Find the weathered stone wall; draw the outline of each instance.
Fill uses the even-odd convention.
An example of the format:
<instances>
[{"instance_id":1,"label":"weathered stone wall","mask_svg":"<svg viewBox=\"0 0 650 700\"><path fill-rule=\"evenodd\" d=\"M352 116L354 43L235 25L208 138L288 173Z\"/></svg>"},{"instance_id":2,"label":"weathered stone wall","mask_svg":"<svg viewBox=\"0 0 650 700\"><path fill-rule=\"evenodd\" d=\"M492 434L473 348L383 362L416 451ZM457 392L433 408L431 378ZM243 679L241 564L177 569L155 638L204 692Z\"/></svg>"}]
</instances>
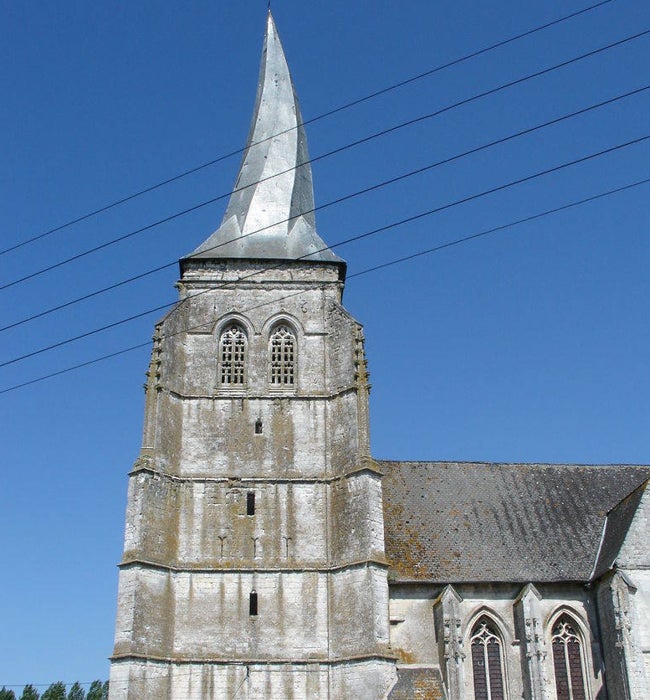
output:
<instances>
[{"instance_id":1,"label":"weathered stone wall","mask_svg":"<svg viewBox=\"0 0 650 700\"><path fill-rule=\"evenodd\" d=\"M395 680L395 666L385 661L360 661L337 664L331 669L318 663L274 664L239 663L227 664L170 664L138 661L131 663L119 662L113 664L111 671L111 698L118 700L204 700L208 698L247 698L251 700L317 700L328 697L337 699L372 700L383 699Z\"/></svg>"},{"instance_id":2,"label":"weathered stone wall","mask_svg":"<svg viewBox=\"0 0 650 700\"><path fill-rule=\"evenodd\" d=\"M182 398L164 391L158 403L160 418L157 434L155 467L164 472L181 476L200 476L257 477L275 475L286 477L321 477L350 466L350 454L356 450L357 438L356 413L356 396L351 392L324 397L288 397L274 396L257 398L232 396L208 398ZM256 421L262 421L262 434L255 434Z\"/></svg>"},{"instance_id":3,"label":"weathered stone wall","mask_svg":"<svg viewBox=\"0 0 650 700\"><path fill-rule=\"evenodd\" d=\"M173 594L169 572L133 566L120 570L118 610L116 625L114 655L118 656L128 654L152 655L156 657L167 657L173 645L174 607Z\"/></svg>"},{"instance_id":4,"label":"weathered stone wall","mask_svg":"<svg viewBox=\"0 0 650 700\"><path fill-rule=\"evenodd\" d=\"M384 534L383 529L383 513L381 509L381 483L379 475L364 471L333 482L331 486L331 539L330 550L332 562L354 562L366 559L369 555L383 561Z\"/></svg>"},{"instance_id":5,"label":"weathered stone wall","mask_svg":"<svg viewBox=\"0 0 650 700\"><path fill-rule=\"evenodd\" d=\"M134 497L129 502L129 526L125 546L124 561L140 559L173 567L218 567L222 569L257 566L260 562L269 567L315 566L326 558L326 482L239 480L187 480L168 477L147 471L140 471L132 476ZM255 495L255 515L247 515L247 498L249 493Z\"/></svg>"},{"instance_id":6,"label":"weathered stone wall","mask_svg":"<svg viewBox=\"0 0 650 700\"><path fill-rule=\"evenodd\" d=\"M162 381L171 391L181 395L212 396L218 386L215 340L224 324L233 320L241 322L247 334L249 361L245 394L268 396L268 334L275 323L284 320L291 324L298 336L297 377L296 388L299 394L324 394L350 384L349 366L353 339L347 330L357 324L340 306L341 290L335 266L304 265L293 263L266 269L244 262L233 265L233 271L205 273L201 281L192 281L192 273L186 273L181 290L181 301L163 321L162 338ZM246 281L235 283L232 277L233 273ZM332 340L336 348L340 351L333 351Z\"/></svg>"},{"instance_id":7,"label":"weathered stone wall","mask_svg":"<svg viewBox=\"0 0 650 700\"><path fill-rule=\"evenodd\" d=\"M156 360L157 390L156 400L148 399L146 424L156 424L148 429L148 445L155 455L155 468L171 474L199 476L260 476L284 470L284 475L319 476L350 470L350 457L358 447L358 427L354 365L355 336L359 326L340 306L340 286L330 266L315 272L314 266L297 266L297 271L288 266L260 275L259 282L219 287L230 274L216 274L210 286L193 285L180 304L161 322ZM247 336L247 373L245 386L223 388L218 385L218 339L221 328L232 320L244 326ZM289 323L297 335L296 381L293 387L278 388L269 385L269 335L277 320ZM263 433L255 434L255 421L262 421ZM243 263L240 272L242 277L252 274ZM312 283L318 274L322 284Z\"/></svg>"},{"instance_id":8,"label":"weathered stone wall","mask_svg":"<svg viewBox=\"0 0 650 700\"><path fill-rule=\"evenodd\" d=\"M367 390L361 328L340 305L341 288L336 265L285 264L274 269L244 262L225 266L211 264L190 266L181 282L181 303L158 325L148 378L143 449L130 477L124 554L121 573L111 700L141 697L169 698L272 697L384 697L395 677L388 647L388 589L384 551L381 477L367 452ZM219 336L225 324L239 322L246 332L246 380L243 385L223 386L219 383ZM290 325L296 337L295 384L273 387L269 381L269 337L277 321ZM250 608L253 593L258 610Z\"/></svg>"},{"instance_id":9,"label":"weathered stone wall","mask_svg":"<svg viewBox=\"0 0 650 700\"><path fill-rule=\"evenodd\" d=\"M335 665L331 672L331 684L329 696L313 696L317 697L328 697L338 700L348 699L361 700L377 700L385 698L396 680L396 672L395 665L387 660L374 660L343 663Z\"/></svg>"},{"instance_id":10,"label":"weathered stone wall","mask_svg":"<svg viewBox=\"0 0 650 700\"><path fill-rule=\"evenodd\" d=\"M417 584L410 586L390 587L390 644L400 663L407 664L439 664L437 642L434 625L433 602L441 590L430 586Z\"/></svg>"},{"instance_id":11,"label":"weathered stone wall","mask_svg":"<svg viewBox=\"0 0 650 700\"><path fill-rule=\"evenodd\" d=\"M636 590L633 596L633 602L632 622L637 650L641 655L642 665L639 669L635 683L638 689L639 697L643 697L642 692L647 698L650 691L650 572L650 567L644 570L640 569L630 573ZM650 526L646 531L650 533ZM642 670L643 677L639 677Z\"/></svg>"},{"instance_id":12,"label":"weathered stone wall","mask_svg":"<svg viewBox=\"0 0 650 700\"><path fill-rule=\"evenodd\" d=\"M110 700L154 700L171 699L170 686L170 667L164 663L148 662L135 659L126 659L124 660L113 660L110 672L109 696Z\"/></svg>"},{"instance_id":13,"label":"weathered stone wall","mask_svg":"<svg viewBox=\"0 0 650 700\"><path fill-rule=\"evenodd\" d=\"M385 569L372 565L345 568L334 573L331 578L330 650L333 658L357 657L368 654L387 653L389 636L385 609L388 599Z\"/></svg>"},{"instance_id":14,"label":"weathered stone wall","mask_svg":"<svg viewBox=\"0 0 650 700\"><path fill-rule=\"evenodd\" d=\"M212 573L180 573L171 575L174 604L174 644L173 655L174 659L274 660L297 659L327 659L327 576L316 572L255 572L226 573L216 576ZM258 615L249 615L249 594L253 590L258 595Z\"/></svg>"}]
</instances>

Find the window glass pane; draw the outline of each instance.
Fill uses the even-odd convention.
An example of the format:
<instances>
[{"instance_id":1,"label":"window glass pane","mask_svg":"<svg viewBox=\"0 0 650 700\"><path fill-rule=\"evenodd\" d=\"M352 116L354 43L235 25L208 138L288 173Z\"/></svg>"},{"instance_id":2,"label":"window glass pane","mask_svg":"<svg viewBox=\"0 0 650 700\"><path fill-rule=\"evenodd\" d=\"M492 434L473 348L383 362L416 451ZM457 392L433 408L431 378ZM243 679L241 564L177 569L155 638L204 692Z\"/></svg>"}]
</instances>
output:
<instances>
[{"instance_id":1,"label":"window glass pane","mask_svg":"<svg viewBox=\"0 0 650 700\"><path fill-rule=\"evenodd\" d=\"M474 679L474 694L475 700L488 700L486 667L484 657L483 647L478 644L472 644L472 660Z\"/></svg>"},{"instance_id":2,"label":"window glass pane","mask_svg":"<svg viewBox=\"0 0 650 700\"><path fill-rule=\"evenodd\" d=\"M487 646L488 665L490 680L491 700L504 700L504 694L501 661L501 652L500 645L495 641L490 641Z\"/></svg>"},{"instance_id":3,"label":"window glass pane","mask_svg":"<svg viewBox=\"0 0 650 700\"><path fill-rule=\"evenodd\" d=\"M558 700L586 700L586 691L583 664L583 655L581 645L581 640L576 631L576 627L568 615L564 615L558 619L553 629L552 638L553 660L555 676L556 690Z\"/></svg>"},{"instance_id":4,"label":"window glass pane","mask_svg":"<svg viewBox=\"0 0 650 700\"><path fill-rule=\"evenodd\" d=\"M554 641L553 644L553 659L555 675L557 700L570 700L568 680L567 672L564 655L564 644Z\"/></svg>"},{"instance_id":5,"label":"window glass pane","mask_svg":"<svg viewBox=\"0 0 650 700\"><path fill-rule=\"evenodd\" d=\"M471 639L471 645L475 700L505 700L502 645L501 640L494 625L487 617L482 617L475 625Z\"/></svg>"},{"instance_id":6,"label":"window glass pane","mask_svg":"<svg viewBox=\"0 0 650 700\"><path fill-rule=\"evenodd\" d=\"M582 657L580 645L577 641L569 641L567 645L567 649L572 689L573 689L573 700L586 700L585 687L582 668Z\"/></svg>"}]
</instances>

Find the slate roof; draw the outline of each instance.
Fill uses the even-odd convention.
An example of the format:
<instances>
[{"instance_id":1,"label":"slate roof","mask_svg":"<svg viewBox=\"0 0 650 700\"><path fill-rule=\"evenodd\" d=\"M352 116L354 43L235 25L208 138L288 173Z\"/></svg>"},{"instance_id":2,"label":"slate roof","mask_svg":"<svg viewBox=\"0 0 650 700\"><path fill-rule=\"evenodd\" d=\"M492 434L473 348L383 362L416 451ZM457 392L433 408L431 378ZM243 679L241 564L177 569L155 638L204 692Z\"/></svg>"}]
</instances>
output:
<instances>
[{"instance_id":1,"label":"slate roof","mask_svg":"<svg viewBox=\"0 0 650 700\"><path fill-rule=\"evenodd\" d=\"M445 700L446 696L444 691L444 687L439 669L428 667L397 667L398 679L388 695L388 700Z\"/></svg>"},{"instance_id":2,"label":"slate roof","mask_svg":"<svg viewBox=\"0 0 650 700\"><path fill-rule=\"evenodd\" d=\"M650 477L650 466L599 466L379 461L379 468L384 473L383 488L386 555L390 563L389 578L391 582L424 581L440 583L478 582L535 582L588 581L595 568L607 513ZM628 512L618 528L630 519Z\"/></svg>"}]
</instances>

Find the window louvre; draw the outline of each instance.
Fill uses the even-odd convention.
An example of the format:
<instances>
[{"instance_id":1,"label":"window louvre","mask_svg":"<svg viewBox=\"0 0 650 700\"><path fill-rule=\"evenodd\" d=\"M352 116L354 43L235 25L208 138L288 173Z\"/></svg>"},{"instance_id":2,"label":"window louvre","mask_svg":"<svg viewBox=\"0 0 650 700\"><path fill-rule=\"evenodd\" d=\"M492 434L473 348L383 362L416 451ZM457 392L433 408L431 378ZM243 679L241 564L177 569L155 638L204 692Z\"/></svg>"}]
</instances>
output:
<instances>
[{"instance_id":1,"label":"window louvre","mask_svg":"<svg viewBox=\"0 0 650 700\"><path fill-rule=\"evenodd\" d=\"M270 384L277 386L294 386L295 359L295 336L291 330L287 325L280 325L273 332L270 339Z\"/></svg>"},{"instance_id":2,"label":"window louvre","mask_svg":"<svg viewBox=\"0 0 650 700\"><path fill-rule=\"evenodd\" d=\"M245 382L245 371L247 340L246 335L242 327L234 323L227 326L223 331L220 338L220 356L219 360L220 370L220 383L225 386L242 386Z\"/></svg>"}]
</instances>

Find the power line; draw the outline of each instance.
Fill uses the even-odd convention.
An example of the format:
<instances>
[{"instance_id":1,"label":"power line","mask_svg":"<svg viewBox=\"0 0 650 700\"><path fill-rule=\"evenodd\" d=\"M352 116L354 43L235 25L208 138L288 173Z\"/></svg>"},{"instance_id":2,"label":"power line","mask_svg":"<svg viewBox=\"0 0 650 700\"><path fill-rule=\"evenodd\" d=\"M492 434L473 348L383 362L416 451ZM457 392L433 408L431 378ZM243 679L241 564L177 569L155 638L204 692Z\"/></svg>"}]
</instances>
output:
<instances>
[{"instance_id":1,"label":"power line","mask_svg":"<svg viewBox=\"0 0 650 700\"><path fill-rule=\"evenodd\" d=\"M650 89L650 84L561 116L529 128L522 130L455 155L392 178L318 206L309 211L300 213L301 215L316 212L342 202L427 171L508 141L589 112L643 92ZM50 308L0 328L0 332L11 329L88 299L138 280L155 273L176 265L179 262L175 259L167 263L156 267L59 305ZM292 221L290 218L242 235L241 238L259 233L273 226ZM213 251L238 239L232 239L206 249Z\"/></svg>"},{"instance_id":2,"label":"power line","mask_svg":"<svg viewBox=\"0 0 650 700\"><path fill-rule=\"evenodd\" d=\"M650 178L641 180L545 211L499 226L444 243L417 253L392 260L362 271L348 275L348 279L365 275L390 266L478 239L503 230L562 211L601 199L646 184L650 183ZM68 367L0 390L1 395L37 383L116 357L126 354L135 350L150 347L152 341L147 341L107 354ZM265 302L245 310L244 312L294 296L303 292L297 292L271 301ZM213 322L213 319L191 328L186 328L164 336L169 337L192 330ZM390 226L395 227L404 222L396 222ZM411 221L418 217L412 217L406 221ZM419 217L427 215L422 213Z\"/></svg>"},{"instance_id":3,"label":"power line","mask_svg":"<svg viewBox=\"0 0 650 700\"><path fill-rule=\"evenodd\" d=\"M476 233L405 256L380 264L359 272L348 275L348 279L357 277L429 254L462 244L494 233L556 213L618 193L628 190L641 185L650 183L650 177L603 193L588 197L584 199L564 205L505 224Z\"/></svg>"},{"instance_id":4,"label":"power line","mask_svg":"<svg viewBox=\"0 0 650 700\"><path fill-rule=\"evenodd\" d=\"M339 247L432 215L451 208L480 198L558 171L628 147L650 139L650 134L632 140L536 173L460 199L427 211L346 239L316 251L301 256L293 261L298 261L329 249ZM179 302L170 302L92 330L50 345L1 363L0 367L4 367L96 334L100 333L149 314L176 306ZM261 271L257 271L230 283L227 282L215 288L211 288L185 299L195 298L200 294L210 292L244 280L257 275Z\"/></svg>"},{"instance_id":5,"label":"power line","mask_svg":"<svg viewBox=\"0 0 650 700\"><path fill-rule=\"evenodd\" d=\"M173 262L164 264L120 281L100 289L91 292L33 315L12 323L0 328L0 332L8 330L48 315L99 295L128 284L160 271L164 270L177 264L179 260L174 260Z\"/></svg>"},{"instance_id":6,"label":"power line","mask_svg":"<svg viewBox=\"0 0 650 700\"><path fill-rule=\"evenodd\" d=\"M297 167L318 161L397 131L440 115L454 109L554 71L650 34L650 28L643 31L573 58L562 62L462 100L428 114L423 115L380 131L327 152L302 163ZM261 179L256 182L210 199L99 245L0 286L1 291L36 277L128 239L134 236L228 197L232 194L293 171L295 167Z\"/></svg>"},{"instance_id":7,"label":"power line","mask_svg":"<svg viewBox=\"0 0 650 700\"><path fill-rule=\"evenodd\" d=\"M325 251L331 247L336 248L367 237L439 212L479 198L557 171L641 142L650 138L650 134L639 138L560 165L479 193L430 210L425 212L344 240L311 253L301 256L295 260L307 258L316 253ZM29 358L110 329L141 317L173 307L178 302L171 302L139 313L73 337L39 349L10 360L0 363L0 368ZM236 281L239 282L255 275L259 272L255 272ZM219 288L229 285L224 283Z\"/></svg>"},{"instance_id":8,"label":"power line","mask_svg":"<svg viewBox=\"0 0 650 700\"><path fill-rule=\"evenodd\" d=\"M411 221L416 220L495 192L570 166L642 141L650 137L646 136L570 162L506 184L428 211L403 220L395 224L391 224L347 239L321 249L315 252L323 252L331 247L336 248ZM175 306L178 302L171 302L150 309L81 334L58 342L4 362L0 363L0 367L7 366L82 339L88 337L150 314L158 312ZM244 278L239 278L238 283L259 273L255 272ZM312 252L302 256L298 260L316 254ZM223 284L220 288L228 284Z\"/></svg>"},{"instance_id":9,"label":"power line","mask_svg":"<svg viewBox=\"0 0 650 700\"><path fill-rule=\"evenodd\" d=\"M304 126L321 120L407 85L506 45L611 3L614 0L603 0L597 3L493 44L385 87L325 112L317 116L304 121L299 126ZM247 148L243 147L224 154L202 164L189 169L94 210L4 249L0 251L0 255L3 255L109 210L192 174L242 153ZM280 132L252 144L256 146L298 128L298 126Z\"/></svg>"}]
</instances>

